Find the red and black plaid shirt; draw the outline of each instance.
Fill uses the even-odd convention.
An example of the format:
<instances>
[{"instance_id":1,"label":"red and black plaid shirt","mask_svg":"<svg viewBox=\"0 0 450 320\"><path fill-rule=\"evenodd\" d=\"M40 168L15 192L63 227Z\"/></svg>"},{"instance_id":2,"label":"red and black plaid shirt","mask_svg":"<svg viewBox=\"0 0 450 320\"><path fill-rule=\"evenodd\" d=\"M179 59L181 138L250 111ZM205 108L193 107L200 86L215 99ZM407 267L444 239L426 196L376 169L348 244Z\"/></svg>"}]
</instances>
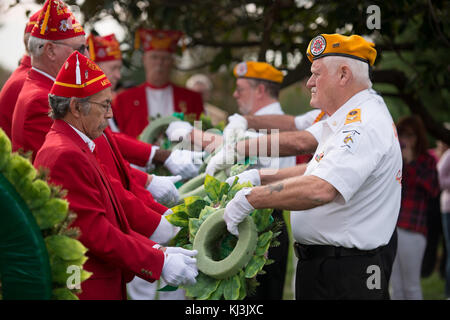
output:
<instances>
[{"instance_id":1,"label":"red and black plaid shirt","mask_svg":"<svg viewBox=\"0 0 450 320\"><path fill-rule=\"evenodd\" d=\"M436 161L430 154L421 154L416 161L403 165L402 180L402 195L401 206L397 226L401 228L421 233L427 235L427 211L429 200L434 197L438 196L439 192L439 185L437 176Z\"/></svg>"}]
</instances>

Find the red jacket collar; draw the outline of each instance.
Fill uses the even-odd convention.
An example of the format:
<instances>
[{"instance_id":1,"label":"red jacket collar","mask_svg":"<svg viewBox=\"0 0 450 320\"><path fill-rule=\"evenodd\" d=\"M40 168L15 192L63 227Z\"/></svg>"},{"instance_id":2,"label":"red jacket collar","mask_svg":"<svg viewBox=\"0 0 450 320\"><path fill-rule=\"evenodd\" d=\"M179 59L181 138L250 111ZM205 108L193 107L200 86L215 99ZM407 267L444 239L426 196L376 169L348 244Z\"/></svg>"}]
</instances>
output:
<instances>
[{"instance_id":1,"label":"red jacket collar","mask_svg":"<svg viewBox=\"0 0 450 320\"><path fill-rule=\"evenodd\" d=\"M88 146L72 127L67 123L63 120L54 120L54 122L51 129L59 133L61 133L65 135L69 138L81 149L85 152L89 154L92 154Z\"/></svg>"},{"instance_id":2,"label":"red jacket collar","mask_svg":"<svg viewBox=\"0 0 450 320\"><path fill-rule=\"evenodd\" d=\"M50 87L53 85L54 81L46 76L38 72L32 68L31 68L28 73L28 77L29 79L38 81L43 82L50 85Z\"/></svg>"},{"instance_id":3,"label":"red jacket collar","mask_svg":"<svg viewBox=\"0 0 450 320\"><path fill-rule=\"evenodd\" d=\"M31 57L29 55L25 54L22 58L20 62L20 66L21 64L22 66L27 68L31 68Z\"/></svg>"}]
</instances>

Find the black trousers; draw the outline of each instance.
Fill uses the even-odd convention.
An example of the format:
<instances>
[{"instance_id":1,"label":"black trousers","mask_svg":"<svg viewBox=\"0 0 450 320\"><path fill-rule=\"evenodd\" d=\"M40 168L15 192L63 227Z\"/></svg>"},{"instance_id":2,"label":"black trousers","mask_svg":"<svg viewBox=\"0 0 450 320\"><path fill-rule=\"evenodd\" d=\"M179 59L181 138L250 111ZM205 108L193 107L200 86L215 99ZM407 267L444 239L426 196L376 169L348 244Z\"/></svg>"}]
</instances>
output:
<instances>
[{"instance_id":1,"label":"black trousers","mask_svg":"<svg viewBox=\"0 0 450 320\"><path fill-rule=\"evenodd\" d=\"M394 228L394 231L388 244L383 248L381 252L381 256L383 261L384 270L386 277L386 278L389 283L393 265L396 256L397 248L398 237L397 236L397 228Z\"/></svg>"},{"instance_id":2,"label":"black trousers","mask_svg":"<svg viewBox=\"0 0 450 320\"><path fill-rule=\"evenodd\" d=\"M282 300L286 273L287 261L289 246L289 241L288 232L285 222L280 234L277 238L281 245L277 247L271 247L268 252L268 257L276 261L272 264L264 267L266 274L262 275L258 275L256 279L259 283L255 294L246 298L245 300ZM282 210L275 209L272 215L274 219L284 221L283 219Z\"/></svg>"},{"instance_id":3,"label":"black trousers","mask_svg":"<svg viewBox=\"0 0 450 320\"><path fill-rule=\"evenodd\" d=\"M342 257L326 257L307 260L299 261L297 265L296 284L296 300L378 300L389 299L388 286L383 258L380 251L378 253L371 255L348 256Z\"/></svg>"}]
</instances>

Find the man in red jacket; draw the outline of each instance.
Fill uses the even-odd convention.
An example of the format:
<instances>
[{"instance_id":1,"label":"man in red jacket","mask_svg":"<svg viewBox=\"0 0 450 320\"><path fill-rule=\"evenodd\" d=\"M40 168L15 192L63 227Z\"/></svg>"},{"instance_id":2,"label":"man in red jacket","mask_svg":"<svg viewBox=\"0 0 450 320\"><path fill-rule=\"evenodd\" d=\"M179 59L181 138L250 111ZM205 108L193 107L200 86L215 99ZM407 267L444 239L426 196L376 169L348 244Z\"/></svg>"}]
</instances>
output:
<instances>
[{"instance_id":1,"label":"man in red jacket","mask_svg":"<svg viewBox=\"0 0 450 320\"><path fill-rule=\"evenodd\" d=\"M11 75L2 87L0 94L0 126L11 140L11 133L12 119L15 105L20 92L22 88L28 72L31 67L31 60L28 49L28 42L32 29L36 23L40 12L40 10L31 16L24 30L24 43L26 52L22 58L16 70Z\"/></svg>"},{"instance_id":2,"label":"man in red jacket","mask_svg":"<svg viewBox=\"0 0 450 320\"><path fill-rule=\"evenodd\" d=\"M125 189L116 186L117 182L106 173L106 167L97 160L95 139L101 136L108 124L107 120L112 116L110 105L111 99L111 83L96 64L77 52L73 52L63 65L50 92L51 117L55 120L50 131L47 135L44 144L37 154L34 166L49 168L51 182L60 185L68 191L67 198L71 208L78 216L72 225L81 229L80 241L89 249L87 254L89 258L85 265L86 270L93 272L92 276L81 284L82 293L78 296L82 299L126 299L126 282L130 281L135 275L148 281L153 281L163 277L170 285L193 284L198 273L195 258L196 252L179 248L165 248L133 230L120 200Z\"/></svg>"},{"instance_id":3,"label":"man in red jacket","mask_svg":"<svg viewBox=\"0 0 450 320\"><path fill-rule=\"evenodd\" d=\"M142 60L145 69L146 81L142 84L119 93L114 100L113 105L114 117L121 132L137 137L149 123L149 117L153 117L170 115L174 112L182 112L186 114L194 114L197 118L203 111L203 103L201 95L198 93L176 85L170 82L171 71L174 64L174 55L177 48L177 43L182 35L181 31L139 29L136 34L135 48L139 50L141 42L144 51Z\"/></svg>"},{"instance_id":4,"label":"man in red jacket","mask_svg":"<svg viewBox=\"0 0 450 320\"><path fill-rule=\"evenodd\" d=\"M66 5L60 1L47 1L39 15L37 24L32 28L28 48L32 57L32 65L17 101L13 115L13 119L11 136L13 150L16 151L21 148L25 151L34 150L33 160L36 152L43 143L45 136L52 124L52 120L48 116L49 109L47 96L59 70L70 54L76 50L86 55L85 34L80 24Z\"/></svg>"}]
</instances>

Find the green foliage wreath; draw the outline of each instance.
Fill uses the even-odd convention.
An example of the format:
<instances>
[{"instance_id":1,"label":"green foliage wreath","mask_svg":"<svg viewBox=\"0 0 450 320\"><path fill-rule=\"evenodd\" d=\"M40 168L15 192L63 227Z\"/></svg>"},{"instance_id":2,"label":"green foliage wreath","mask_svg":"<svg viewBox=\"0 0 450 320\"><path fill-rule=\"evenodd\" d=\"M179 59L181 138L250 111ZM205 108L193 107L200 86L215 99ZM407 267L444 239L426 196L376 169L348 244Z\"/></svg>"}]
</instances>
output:
<instances>
[{"instance_id":1,"label":"green foliage wreath","mask_svg":"<svg viewBox=\"0 0 450 320\"><path fill-rule=\"evenodd\" d=\"M2 214L0 232L0 271L2 286L2 295L4 299L79 299L75 294L81 292L75 287L68 288L68 279L71 275L69 267L79 270L80 283L90 277L91 273L84 270L83 266L87 259L85 254L87 250L77 239L79 235L79 230L69 227L70 223L75 219L76 215L69 211L69 203L64 199L66 192L60 187L47 183L48 172L41 170L36 170L31 163L28 156L15 153L11 153L11 143L4 131L0 129L0 205Z\"/></svg>"},{"instance_id":2,"label":"green foliage wreath","mask_svg":"<svg viewBox=\"0 0 450 320\"><path fill-rule=\"evenodd\" d=\"M201 300L241 300L247 296L253 294L258 283L256 279L256 275L265 273L263 267L274 262L266 257L269 247L279 246L279 242L276 239L280 232L281 227L280 223L276 223L272 217L272 208L263 210L254 210L250 216L254 223L258 234L256 247L249 257L243 255L238 259L246 259L247 263L233 274L229 274L225 279L219 279L209 276L200 270L195 285L185 287L187 296ZM204 190L207 196L191 196L184 198L184 203L172 208L173 214L167 216L168 221L182 229L171 241L170 245L192 249L198 231L202 225L208 218L213 216L218 210L222 210L238 191L245 187L252 187L250 183L239 184L236 179L232 186L207 174L204 183ZM215 247L217 248L214 259L223 263L232 252L236 245L238 238L224 230L220 235L214 235L216 240Z\"/></svg>"}]
</instances>

